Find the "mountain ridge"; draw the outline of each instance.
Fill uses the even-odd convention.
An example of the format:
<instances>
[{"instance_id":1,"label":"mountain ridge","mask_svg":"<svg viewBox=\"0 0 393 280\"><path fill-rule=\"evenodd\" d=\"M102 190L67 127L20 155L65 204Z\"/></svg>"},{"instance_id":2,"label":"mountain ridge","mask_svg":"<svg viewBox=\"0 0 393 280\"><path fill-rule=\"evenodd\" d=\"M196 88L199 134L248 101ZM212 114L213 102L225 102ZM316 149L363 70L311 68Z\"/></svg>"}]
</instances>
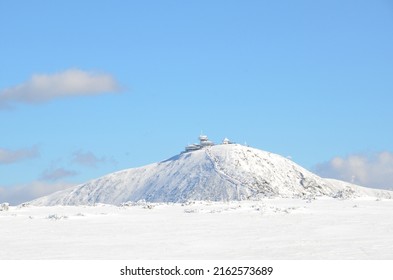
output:
<instances>
[{"instance_id":1,"label":"mountain ridge","mask_svg":"<svg viewBox=\"0 0 393 280\"><path fill-rule=\"evenodd\" d=\"M321 178L290 160L286 158L276 154L237 144L224 144L203 147L197 150L185 152L160 162L150 164L145 166L118 171L62 191L31 201L30 204L37 205L89 205L100 203L119 205L126 202L144 200L151 202L183 202L189 200L205 200L218 201L260 199L268 197L311 198L322 196L341 198L364 196L370 196L388 198L393 198L393 192L365 188L341 181Z\"/></svg>"}]
</instances>

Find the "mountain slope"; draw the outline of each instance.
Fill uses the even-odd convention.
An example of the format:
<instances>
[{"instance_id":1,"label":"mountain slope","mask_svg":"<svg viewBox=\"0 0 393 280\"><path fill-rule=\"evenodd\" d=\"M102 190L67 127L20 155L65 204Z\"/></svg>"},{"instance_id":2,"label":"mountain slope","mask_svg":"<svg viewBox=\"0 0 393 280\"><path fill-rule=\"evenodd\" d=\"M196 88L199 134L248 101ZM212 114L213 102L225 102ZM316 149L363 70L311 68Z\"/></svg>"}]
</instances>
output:
<instances>
[{"instance_id":1,"label":"mountain slope","mask_svg":"<svg viewBox=\"0 0 393 280\"><path fill-rule=\"evenodd\" d=\"M188 200L210 200L214 201L256 199L263 197L307 197L324 196L337 197L360 196L372 196L392 198L392 192L367 189L343 182L334 180L323 179L312 173L286 158L275 154L236 144L212 146L195 151L181 154L167 160L142 167L129 169L113 173L81 185L32 201L33 205L83 205L99 203L113 204L118 205L125 202L143 200L154 202L180 202Z\"/></svg>"}]
</instances>

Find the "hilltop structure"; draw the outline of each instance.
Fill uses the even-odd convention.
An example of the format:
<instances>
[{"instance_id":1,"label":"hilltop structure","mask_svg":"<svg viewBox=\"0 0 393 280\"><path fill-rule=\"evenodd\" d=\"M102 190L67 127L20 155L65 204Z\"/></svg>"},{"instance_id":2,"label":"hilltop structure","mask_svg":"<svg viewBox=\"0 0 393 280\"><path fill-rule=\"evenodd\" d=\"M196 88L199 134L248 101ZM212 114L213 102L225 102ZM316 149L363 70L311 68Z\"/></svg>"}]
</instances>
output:
<instances>
[{"instance_id":1,"label":"hilltop structure","mask_svg":"<svg viewBox=\"0 0 393 280\"><path fill-rule=\"evenodd\" d=\"M190 145L188 145L185 147L185 151L182 152L190 152L202 149L203 148L213 146L215 145L214 142L210 141L206 135L200 135L198 139L199 139L200 143L199 144L195 143ZM228 138L224 138L224 139L222 142L223 145L232 144L233 144Z\"/></svg>"}]
</instances>

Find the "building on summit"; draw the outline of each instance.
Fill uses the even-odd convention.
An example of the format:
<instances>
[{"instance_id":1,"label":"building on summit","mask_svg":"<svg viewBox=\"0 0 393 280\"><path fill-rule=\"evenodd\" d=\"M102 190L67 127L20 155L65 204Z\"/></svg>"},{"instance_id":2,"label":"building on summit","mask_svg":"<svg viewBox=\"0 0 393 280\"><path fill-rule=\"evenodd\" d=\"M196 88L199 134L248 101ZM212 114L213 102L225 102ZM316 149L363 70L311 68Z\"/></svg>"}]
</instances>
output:
<instances>
[{"instance_id":1,"label":"building on summit","mask_svg":"<svg viewBox=\"0 0 393 280\"><path fill-rule=\"evenodd\" d=\"M185 147L185 151L183 152L190 152L202 149L203 148L213 146L215 145L214 142L210 141L206 135L200 135L198 139L199 139L199 144L196 143L188 145ZM228 138L224 138L225 139L221 142L225 145L229 144L233 144Z\"/></svg>"}]
</instances>

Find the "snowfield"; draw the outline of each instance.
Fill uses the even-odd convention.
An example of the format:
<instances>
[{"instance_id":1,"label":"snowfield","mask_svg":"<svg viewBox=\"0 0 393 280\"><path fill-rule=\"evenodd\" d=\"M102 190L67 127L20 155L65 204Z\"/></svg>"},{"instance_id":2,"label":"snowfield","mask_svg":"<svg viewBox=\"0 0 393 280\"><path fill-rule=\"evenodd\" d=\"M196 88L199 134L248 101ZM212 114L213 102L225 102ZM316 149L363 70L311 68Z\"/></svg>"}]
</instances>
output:
<instances>
[{"instance_id":1,"label":"snowfield","mask_svg":"<svg viewBox=\"0 0 393 280\"><path fill-rule=\"evenodd\" d=\"M236 144L210 146L193 152L179 154L167 160L141 167L122 170L91 181L35 200L16 207L5 205L0 212L0 259L203 259L280 259L393 259L393 192L365 188L345 182L319 177L286 158L275 154Z\"/></svg>"},{"instance_id":2,"label":"snowfield","mask_svg":"<svg viewBox=\"0 0 393 280\"><path fill-rule=\"evenodd\" d=\"M393 199L368 198L344 199L322 198L314 199L268 198L256 201L164 203L130 202L119 206L99 204L92 206L28 206L11 207L7 210L0 211L0 260L31 259L184 259L362 259L393 259Z\"/></svg>"}]
</instances>

